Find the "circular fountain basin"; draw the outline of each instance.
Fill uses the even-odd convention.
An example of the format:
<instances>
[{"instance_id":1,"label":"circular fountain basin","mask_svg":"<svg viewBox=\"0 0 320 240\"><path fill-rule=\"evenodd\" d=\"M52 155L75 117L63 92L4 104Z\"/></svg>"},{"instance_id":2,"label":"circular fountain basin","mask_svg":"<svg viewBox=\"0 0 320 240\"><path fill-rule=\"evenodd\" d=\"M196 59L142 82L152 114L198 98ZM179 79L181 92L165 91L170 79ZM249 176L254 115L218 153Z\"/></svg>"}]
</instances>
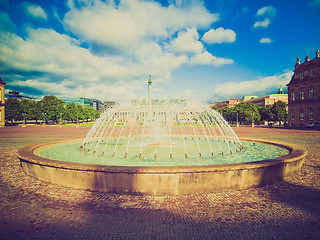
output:
<instances>
[{"instance_id":1,"label":"circular fountain basin","mask_svg":"<svg viewBox=\"0 0 320 240\"><path fill-rule=\"evenodd\" d=\"M180 159L174 155L173 159L159 155L155 158L150 156L141 159L143 163L136 163L133 156L128 155L125 162L129 162L130 164L119 166L120 160L112 164L104 159L111 159L92 155L86 157L90 162L73 162L79 158L75 153L80 151L84 155L83 151L77 148L77 152L69 152L66 159L54 160L39 155L52 147L57 148L65 144L79 146L80 140L63 141L30 145L19 150L18 155L23 171L30 176L40 180L65 186L96 191L125 194L175 195L197 194L244 189L273 183L284 180L291 175L299 172L307 152L305 148L292 144L282 142L253 139L242 139L246 145L251 145L252 149L258 148L257 154L246 155L241 161L236 157L242 155L237 153L231 155L234 159L230 162L225 160L224 156L214 155L220 162L215 161L212 157L205 156L201 158L193 156ZM257 158L260 144L265 144L280 151L282 156L272 158L273 155ZM162 163L164 158L170 159L161 165L155 163ZM181 164L171 165L174 159ZM159 143L159 153L163 153Z\"/></svg>"}]
</instances>

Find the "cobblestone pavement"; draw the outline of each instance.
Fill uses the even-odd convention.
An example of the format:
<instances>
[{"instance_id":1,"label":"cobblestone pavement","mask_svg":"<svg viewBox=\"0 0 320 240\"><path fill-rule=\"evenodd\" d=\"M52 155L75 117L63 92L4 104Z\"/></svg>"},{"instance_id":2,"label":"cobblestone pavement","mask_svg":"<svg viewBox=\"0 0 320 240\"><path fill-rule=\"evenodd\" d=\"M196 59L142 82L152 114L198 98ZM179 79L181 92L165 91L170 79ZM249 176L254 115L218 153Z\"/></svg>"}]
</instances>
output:
<instances>
[{"instance_id":1,"label":"cobblestone pavement","mask_svg":"<svg viewBox=\"0 0 320 240\"><path fill-rule=\"evenodd\" d=\"M19 165L19 161L15 154L18 148L31 143L69 137L73 138L84 137L87 130L83 128L33 127L27 126L26 128L16 127L9 127L0 129L0 239L320 239L320 131L297 130L276 128L248 128L242 127L235 130L240 137L254 137L285 141L302 145L308 149L309 154L302 168L301 174L297 175L286 181L272 185L240 191L231 191L212 194L192 195L176 197L170 196L134 196L92 192L63 187L46 183L30 178L23 173Z\"/></svg>"}]
</instances>

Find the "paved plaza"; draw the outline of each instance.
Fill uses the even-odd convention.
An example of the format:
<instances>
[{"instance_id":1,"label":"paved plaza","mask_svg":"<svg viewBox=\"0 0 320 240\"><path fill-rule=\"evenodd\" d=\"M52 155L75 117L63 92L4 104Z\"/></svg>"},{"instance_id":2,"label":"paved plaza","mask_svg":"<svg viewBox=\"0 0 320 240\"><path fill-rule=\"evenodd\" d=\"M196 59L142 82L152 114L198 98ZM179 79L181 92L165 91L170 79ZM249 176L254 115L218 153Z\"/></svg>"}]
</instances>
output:
<instances>
[{"instance_id":1,"label":"paved plaza","mask_svg":"<svg viewBox=\"0 0 320 240\"><path fill-rule=\"evenodd\" d=\"M283 141L298 144L306 147L309 153L300 173L283 182L271 185L239 191L181 196L134 196L85 191L50 184L33 179L24 174L19 165L19 160L15 154L19 148L28 144L66 138L84 138L90 128L84 127L65 127L49 126L45 127L28 125L24 128L20 126L0 128L0 239L320 239L320 131L312 130L300 130L279 128L247 127L234 128L239 137L249 137Z\"/></svg>"}]
</instances>

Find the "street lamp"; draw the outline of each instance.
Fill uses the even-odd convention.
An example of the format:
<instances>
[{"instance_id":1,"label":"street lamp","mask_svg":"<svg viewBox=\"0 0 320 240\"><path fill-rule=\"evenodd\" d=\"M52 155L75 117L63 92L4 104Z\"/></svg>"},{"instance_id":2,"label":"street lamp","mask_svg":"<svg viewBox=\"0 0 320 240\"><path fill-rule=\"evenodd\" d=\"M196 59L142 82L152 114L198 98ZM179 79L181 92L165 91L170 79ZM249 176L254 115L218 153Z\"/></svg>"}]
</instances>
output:
<instances>
[{"instance_id":1,"label":"street lamp","mask_svg":"<svg viewBox=\"0 0 320 240\"><path fill-rule=\"evenodd\" d=\"M238 113L237 111L236 116L237 114L237 119L236 126L238 127L239 126Z\"/></svg>"},{"instance_id":2,"label":"street lamp","mask_svg":"<svg viewBox=\"0 0 320 240\"><path fill-rule=\"evenodd\" d=\"M24 120L24 124L26 124L26 113L24 112L22 113Z\"/></svg>"},{"instance_id":3,"label":"street lamp","mask_svg":"<svg viewBox=\"0 0 320 240\"><path fill-rule=\"evenodd\" d=\"M26 124L26 113L24 111L22 114L24 119L24 122L23 126L27 125Z\"/></svg>"},{"instance_id":4,"label":"street lamp","mask_svg":"<svg viewBox=\"0 0 320 240\"><path fill-rule=\"evenodd\" d=\"M46 122L46 113L42 113L42 114L44 118L44 125Z\"/></svg>"},{"instance_id":5,"label":"street lamp","mask_svg":"<svg viewBox=\"0 0 320 240\"><path fill-rule=\"evenodd\" d=\"M254 127L254 121L253 123L254 113L252 113L252 127Z\"/></svg>"}]
</instances>

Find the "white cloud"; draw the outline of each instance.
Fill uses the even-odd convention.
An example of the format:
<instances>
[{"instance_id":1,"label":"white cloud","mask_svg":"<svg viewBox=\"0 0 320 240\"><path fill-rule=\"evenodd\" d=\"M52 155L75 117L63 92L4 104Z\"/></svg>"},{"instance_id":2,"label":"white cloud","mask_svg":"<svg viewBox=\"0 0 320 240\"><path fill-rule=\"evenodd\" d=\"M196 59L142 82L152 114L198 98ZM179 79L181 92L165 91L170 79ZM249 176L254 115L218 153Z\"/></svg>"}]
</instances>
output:
<instances>
[{"instance_id":1,"label":"white cloud","mask_svg":"<svg viewBox=\"0 0 320 240\"><path fill-rule=\"evenodd\" d=\"M218 15L209 13L203 5L198 1L188 7L179 8L173 5L165 7L156 2L151 1L129 0L123 0L117 7L113 2L105 3L98 1L92 1L92 4L80 9L73 8L65 15L64 22L67 28L75 34L78 35L86 41L91 41L101 45L119 49L129 49L147 38L168 38L176 32L183 29L196 27L201 28L208 27L214 22L218 20Z\"/></svg>"},{"instance_id":2,"label":"white cloud","mask_svg":"<svg viewBox=\"0 0 320 240\"><path fill-rule=\"evenodd\" d=\"M196 29L192 28L193 29L187 29L187 31L179 32L177 38L175 38L172 42L172 48L174 52L181 53L201 53L203 50L203 45L199 40L198 42L199 36L199 35Z\"/></svg>"},{"instance_id":3,"label":"white cloud","mask_svg":"<svg viewBox=\"0 0 320 240\"><path fill-rule=\"evenodd\" d=\"M34 18L47 20L47 15L45 11L41 8L41 6L35 4L27 3L29 2L25 2L21 5L25 8L26 14Z\"/></svg>"},{"instance_id":4,"label":"white cloud","mask_svg":"<svg viewBox=\"0 0 320 240\"><path fill-rule=\"evenodd\" d=\"M190 61L190 65L213 65L217 67L228 64L232 64L235 62L231 59L221 58L216 57L209 53L210 52L205 51L205 52L196 55L192 57Z\"/></svg>"},{"instance_id":5,"label":"white cloud","mask_svg":"<svg viewBox=\"0 0 320 240\"><path fill-rule=\"evenodd\" d=\"M188 0L188 4L184 1L176 1L166 7L154 1L124 0L117 6L114 1L80 0L68 0L65 5L70 9L62 21L65 26L66 34L61 34L52 29L42 29L26 28L26 33L23 38L13 32L15 25L11 21L8 15L0 13L0 18L5 20L7 28L0 32L0 71L6 73L9 80L8 86L14 86L18 89L26 88L26 93L34 90L38 93L53 94L61 98L74 97L93 97L102 100L132 99L144 92L148 74L152 74L154 81L160 83L164 83L170 81L172 72L184 65L210 65L218 67L225 64L232 64L234 60L214 56L206 50L203 43L199 38L198 29L208 30L211 24L218 20L218 15L210 13L199 0ZM31 13L33 9L43 9L37 5L32 5L28 12L34 17L41 17L40 11ZM61 22L56 10L52 8L54 17ZM69 29L74 37L67 35ZM231 41L225 36L223 41ZM229 29L223 29L224 34ZM24 6L31 6L28 2ZM18 77L15 71L20 72ZM13 29L9 31L8 26Z\"/></svg>"},{"instance_id":6,"label":"white cloud","mask_svg":"<svg viewBox=\"0 0 320 240\"><path fill-rule=\"evenodd\" d=\"M235 41L236 39L236 34L233 30L229 29L225 29L221 27L220 26L217 30L211 29L203 35L202 40L207 43L211 44L216 43L230 43Z\"/></svg>"},{"instance_id":7,"label":"white cloud","mask_svg":"<svg viewBox=\"0 0 320 240\"><path fill-rule=\"evenodd\" d=\"M136 91L142 82L144 76L146 76L150 73L161 81L169 80L171 72L189 60L186 56L175 56L174 54L163 52L160 46L155 43L151 42L136 50L141 61L131 60L125 56L115 56L101 57L93 55L89 50L81 47L78 41L64 34L60 34L51 29L32 29L27 29L28 36L25 40L12 33L1 33L0 36L1 41L0 46L0 62L5 63L0 70L6 71L5 66L9 66L9 69L14 69L24 72L38 72L51 78L32 79L32 81L26 82L26 87L35 87L38 83L39 89L54 91L57 96L95 96L103 99L116 99L132 97L132 91ZM73 86L64 84L67 80Z\"/></svg>"},{"instance_id":8,"label":"white cloud","mask_svg":"<svg viewBox=\"0 0 320 240\"><path fill-rule=\"evenodd\" d=\"M271 6L267 6L263 7L257 11L257 16L266 16L271 17L275 16L276 12L276 10L273 6L269 5Z\"/></svg>"},{"instance_id":9,"label":"white cloud","mask_svg":"<svg viewBox=\"0 0 320 240\"><path fill-rule=\"evenodd\" d=\"M266 91L270 91L275 90L279 88L279 86L286 86L289 82L292 76L292 71L287 71L285 73L268 77L263 78L251 81L235 82L228 82L217 85L214 91L214 98L219 99L226 99L232 97L241 97L247 95L264 95Z\"/></svg>"},{"instance_id":10,"label":"white cloud","mask_svg":"<svg viewBox=\"0 0 320 240\"><path fill-rule=\"evenodd\" d=\"M276 8L270 5L271 6L267 6L263 7L257 11L256 16L259 18L264 17L264 20L260 20L255 22L254 24L254 28L256 28L260 27L265 28L269 26L271 22L272 18L273 20L276 14Z\"/></svg>"},{"instance_id":11,"label":"white cloud","mask_svg":"<svg viewBox=\"0 0 320 240\"><path fill-rule=\"evenodd\" d=\"M261 38L260 41L260 43L270 43L273 41L269 38Z\"/></svg>"},{"instance_id":12,"label":"white cloud","mask_svg":"<svg viewBox=\"0 0 320 240\"><path fill-rule=\"evenodd\" d=\"M256 21L254 24L254 28L262 27L265 28L269 26L271 22L269 18L267 18L262 21Z\"/></svg>"}]
</instances>

